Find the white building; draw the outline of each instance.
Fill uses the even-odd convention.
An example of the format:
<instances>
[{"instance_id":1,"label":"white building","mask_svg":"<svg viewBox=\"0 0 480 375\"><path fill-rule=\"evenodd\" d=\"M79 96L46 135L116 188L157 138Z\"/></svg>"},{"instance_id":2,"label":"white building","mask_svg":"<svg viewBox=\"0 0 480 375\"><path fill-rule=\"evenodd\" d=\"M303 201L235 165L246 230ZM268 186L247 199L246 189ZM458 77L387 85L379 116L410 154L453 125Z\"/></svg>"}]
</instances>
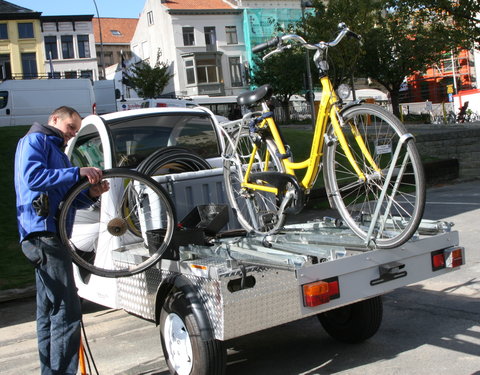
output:
<instances>
[{"instance_id":1,"label":"white building","mask_svg":"<svg viewBox=\"0 0 480 375\"><path fill-rule=\"evenodd\" d=\"M131 42L133 56L143 60L148 60L153 66L157 59L157 52L161 51L161 60L170 64L171 71L174 75L164 93L179 96L206 95L237 95L248 87L245 77L243 66L246 61L245 48L245 43L243 39L242 10L238 9L221 0L199 0L195 1L181 0L173 2L157 0L147 0L138 22L137 28Z\"/></svg>"},{"instance_id":2,"label":"white building","mask_svg":"<svg viewBox=\"0 0 480 375\"><path fill-rule=\"evenodd\" d=\"M94 80L98 80L98 74L97 59L95 47L95 40L93 32L92 21L93 15L73 15L69 16L41 16L40 18L45 48L45 70L50 77L53 68L53 77L64 78L90 78Z\"/></svg>"}]
</instances>

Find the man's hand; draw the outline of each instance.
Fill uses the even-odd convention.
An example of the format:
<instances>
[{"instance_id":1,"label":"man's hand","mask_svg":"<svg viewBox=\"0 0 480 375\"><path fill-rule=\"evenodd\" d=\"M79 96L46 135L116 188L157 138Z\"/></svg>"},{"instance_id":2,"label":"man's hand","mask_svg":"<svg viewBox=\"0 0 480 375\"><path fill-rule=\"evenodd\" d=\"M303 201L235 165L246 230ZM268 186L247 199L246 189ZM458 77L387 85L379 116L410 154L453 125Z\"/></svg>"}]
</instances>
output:
<instances>
[{"instance_id":1,"label":"man's hand","mask_svg":"<svg viewBox=\"0 0 480 375\"><path fill-rule=\"evenodd\" d=\"M110 189L110 185L109 185L108 181L104 180L92 186L89 189L89 194L91 198L96 198L100 196L102 194Z\"/></svg>"},{"instance_id":2,"label":"man's hand","mask_svg":"<svg viewBox=\"0 0 480 375\"><path fill-rule=\"evenodd\" d=\"M101 181L103 174L102 170L98 168L94 167L84 167L80 168L80 174L81 178L86 176L90 184L94 185L99 183Z\"/></svg>"}]
</instances>

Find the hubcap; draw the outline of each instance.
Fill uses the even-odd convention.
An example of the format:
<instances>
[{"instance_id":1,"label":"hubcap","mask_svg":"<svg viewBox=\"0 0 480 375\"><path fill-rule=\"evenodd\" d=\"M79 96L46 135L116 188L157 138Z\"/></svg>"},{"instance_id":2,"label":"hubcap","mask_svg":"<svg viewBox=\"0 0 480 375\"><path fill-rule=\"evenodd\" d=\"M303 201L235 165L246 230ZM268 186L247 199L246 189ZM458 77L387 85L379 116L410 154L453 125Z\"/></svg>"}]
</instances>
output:
<instances>
[{"instance_id":1,"label":"hubcap","mask_svg":"<svg viewBox=\"0 0 480 375\"><path fill-rule=\"evenodd\" d=\"M170 362L178 375L190 375L193 365L193 358L191 341L186 327L182 319L176 313L170 313L165 320L164 335L165 344L168 354Z\"/></svg>"}]
</instances>

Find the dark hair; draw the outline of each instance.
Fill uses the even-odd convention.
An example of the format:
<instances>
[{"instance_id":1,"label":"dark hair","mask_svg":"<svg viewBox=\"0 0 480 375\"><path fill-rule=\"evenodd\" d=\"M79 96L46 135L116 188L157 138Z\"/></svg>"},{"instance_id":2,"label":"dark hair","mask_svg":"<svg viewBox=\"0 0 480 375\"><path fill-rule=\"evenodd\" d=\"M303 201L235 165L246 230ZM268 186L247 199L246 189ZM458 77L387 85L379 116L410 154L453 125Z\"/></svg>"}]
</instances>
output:
<instances>
[{"instance_id":1,"label":"dark hair","mask_svg":"<svg viewBox=\"0 0 480 375\"><path fill-rule=\"evenodd\" d=\"M61 106L54 110L49 117L49 123L53 116L56 116L61 118L72 117L73 115L77 115L80 119L81 118L80 114L73 108L68 106Z\"/></svg>"}]
</instances>

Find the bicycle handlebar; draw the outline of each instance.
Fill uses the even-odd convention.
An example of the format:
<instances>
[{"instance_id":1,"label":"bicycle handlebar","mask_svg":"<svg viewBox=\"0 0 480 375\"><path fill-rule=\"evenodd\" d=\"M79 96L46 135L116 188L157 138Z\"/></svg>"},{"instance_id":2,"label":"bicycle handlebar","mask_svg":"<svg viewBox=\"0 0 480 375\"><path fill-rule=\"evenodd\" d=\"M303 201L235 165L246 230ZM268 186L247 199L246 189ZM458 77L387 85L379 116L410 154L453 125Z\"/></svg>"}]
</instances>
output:
<instances>
[{"instance_id":1,"label":"bicycle handlebar","mask_svg":"<svg viewBox=\"0 0 480 375\"><path fill-rule=\"evenodd\" d=\"M300 44L305 48L315 50L323 50L329 47L333 47L337 45L345 36L351 37L356 39L362 44L362 39L360 35L355 33L348 28L344 23L339 23L339 32L335 39L329 42L320 42L316 44L310 44L305 41L303 37L295 34L287 34L280 36L278 36L266 42L253 47L252 50L253 53L257 53L269 48L276 46L277 48L266 55L264 59L272 54L281 52L287 46L282 46L283 43L291 40L296 42Z\"/></svg>"},{"instance_id":2,"label":"bicycle handlebar","mask_svg":"<svg viewBox=\"0 0 480 375\"><path fill-rule=\"evenodd\" d=\"M253 47L252 50L253 53L257 53L262 51L268 48L279 45L280 39L278 36L266 42L260 44Z\"/></svg>"}]
</instances>

